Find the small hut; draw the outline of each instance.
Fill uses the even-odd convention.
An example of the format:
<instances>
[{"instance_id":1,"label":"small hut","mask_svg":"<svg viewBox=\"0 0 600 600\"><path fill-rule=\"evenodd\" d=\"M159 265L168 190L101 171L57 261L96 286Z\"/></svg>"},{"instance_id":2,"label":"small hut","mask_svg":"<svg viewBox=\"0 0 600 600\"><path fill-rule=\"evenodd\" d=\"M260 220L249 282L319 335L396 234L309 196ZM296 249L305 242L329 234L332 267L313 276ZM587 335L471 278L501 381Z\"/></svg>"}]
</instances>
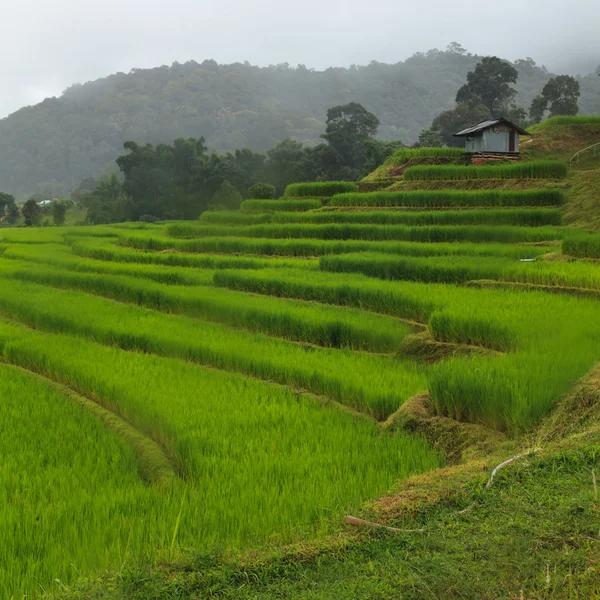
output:
<instances>
[{"instance_id":1,"label":"small hut","mask_svg":"<svg viewBox=\"0 0 600 600\"><path fill-rule=\"evenodd\" d=\"M504 118L486 120L456 133L452 136L465 138L465 151L470 157L474 165L496 160L520 160L520 136L529 134L523 129Z\"/></svg>"}]
</instances>

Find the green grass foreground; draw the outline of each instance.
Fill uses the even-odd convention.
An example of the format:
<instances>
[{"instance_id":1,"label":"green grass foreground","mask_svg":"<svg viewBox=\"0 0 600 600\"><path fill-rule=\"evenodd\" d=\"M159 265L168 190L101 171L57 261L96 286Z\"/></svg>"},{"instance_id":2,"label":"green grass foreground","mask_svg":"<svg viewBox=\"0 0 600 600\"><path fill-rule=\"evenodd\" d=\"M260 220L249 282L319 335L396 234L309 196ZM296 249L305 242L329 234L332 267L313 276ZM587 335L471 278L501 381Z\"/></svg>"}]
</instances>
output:
<instances>
[{"instance_id":1,"label":"green grass foreground","mask_svg":"<svg viewBox=\"0 0 600 600\"><path fill-rule=\"evenodd\" d=\"M373 520L413 532L399 533L371 530L360 532L344 531L328 544L297 546L233 560L221 555L205 555L184 564L172 563L154 571L126 569L118 575L82 585L78 590L60 597L64 600L141 600L166 597L176 600L212 597L222 600L278 600L285 597L301 600L357 599L374 600L385 598L453 600L457 598L591 600L600 597L600 583L597 576L600 554L597 532L600 525L600 507L591 472L598 473L600 434L596 431L563 443L500 471L491 488L484 492L484 483L494 465L512 455L511 451L463 468L446 469L408 482L405 496L390 497L390 504L374 511Z\"/></svg>"}]
</instances>

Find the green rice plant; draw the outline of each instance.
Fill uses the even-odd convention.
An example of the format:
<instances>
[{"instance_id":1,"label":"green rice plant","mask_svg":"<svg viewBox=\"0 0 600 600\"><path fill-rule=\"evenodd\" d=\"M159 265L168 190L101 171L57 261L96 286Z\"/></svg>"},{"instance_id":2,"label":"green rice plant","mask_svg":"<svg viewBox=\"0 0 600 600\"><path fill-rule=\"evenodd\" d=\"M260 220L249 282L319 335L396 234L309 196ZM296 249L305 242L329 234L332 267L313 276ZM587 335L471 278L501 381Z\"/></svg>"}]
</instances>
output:
<instances>
[{"instance_id":1,"label":"green rice plant","mask_svg":"<svg viewBox=\"0 0 600 600\"><path fill-rule=\"evenodd\" d=\"M332 240L406 241L417 242L500 242L507 243L548 241L561 239L565 233L561 228L545 227L469 226L420 226L414 227L398 225L340 224L317 224L296 223L292 224L269 224L245 226L208 226L170 225L167 229L168 235L177 238L230 237L284 239L287 238L310 238Z\"/></svg>"},{"instance_id":2,"label":"green rice plant","mask_svg":"<svg viewBox=\"0 0 600 600\"><path fill-rule=\"evenodd\" d=\"M470 207L513 206L561 206L564 202L564 194L562 190L553 189L512 191L504 190L483 190L473 191L451 190L427 190L387 192L357 193L347 193L334 196L329 203L330 206L377 206L381 207L392 206L398 206L420 208Z\"/></svg>"},{"instance_id":3,"label":"green rice plant","mask_svg":"<svg viewBox=\"0 0 600 600\"><path fill-rule=\"evenodd\" d=\"M285 192L285 197L297 198L318 197L327 198L339 193L356 191L357 187L355 183L347 181L326 181L324 182L294 183L287 186Z\"/></svg>"},{"instance_id":4,"label":"green rice plant","mask_svg":"<svg viewBox=\"0 0 600 600\"><path fill-rule=\"evenodd\" d=\"M403 210L385 211L374 210L362 211L334 211L302 213L277 213L245 214L238 212L214 212L209 220L203 222L214 225L249 225L269 223L312 223L317 224L336 223L340 224L349 223L388 225L403 224L412 226L429 225L506 225L527 226L560 225L562 217L561 210L552 208L518 208L516 209L501 209L414 211Z\"/></svg>"},{"instance_id":5,"label":"green rice plant","mask_svg":"<svg viewBox=\"0 0 600 600\"><path fill-rule=\"evenodd\" d=\"M507 281L562 288L576 288L600 290L600 265L588 262L537 261L536 261L531 263L517 263L503 269L496 278L503 281Z\"/></svg>"},{"instance_id":6,"label":"green rice plant","mask_svg":"<svg viewBox=\"0 0 600 600\"><path fill-rule=\"evenodd\" d=\"M581 258L589 258L596 259L600 258L600 234L581 232L575 232L565 235L562 244L562 250L563 254Z\"/></svg>"},{"instance_id":7,"label":"green rice plant","mask_svg":"<svg viewBox=\"0 0 600 600\"><path fill-rule=\"evenodd\" d=\"M239 208L244 211L305 211L322 208L322 202L316 199L292 200L244 200ZM207 211L201 215L201 221L210 222L210 215L211 211Z\"/></svg>"},{"instance_id":8,"label":"green rice plant","mask_svg":"<svg viewBox=\"0 0 600 600\"><path fill-rule=\"evenodd\" d=\"M92 338L100 343L187 360L306 390L326 396L378 418L386 418L408 398L425 388L425 374L422 368L410 361L400 361L392 357L308 346L178 315L169 315L132 305L116 303L110 300L76 291L50 288L34 283L5 279L0 286L0 312L22 321L35 328Z\"/></svg>"},{"instance_id":9,"label":"green rice plant","mask_svg":"<svg viewBox=\"0 0 600 600\"><path fill-rule=\"evenodd\" d=\"M36 245L15 245L10 246L2 256L7 259L26 261L41 264L50 265L60 268L83 272L110 275L121 275L136 278L143 278L171 285L211 285L213 271L207 268L189 268L160 266L151 264L130 265L83 258L73 254L69 248L65 246L52 244ZM235 267L235 261L231 261L229 267Z\"/></svg>"},{"instance_id":10,"label":"green rice plant","mask_svg":"<svg viewBox=\"0 0 600 600\"><path fill-rule=\"evenodd\" d=\"M177 488L161 497L140 478L133 452L97 418L44 382L6 365L0 365L0 451L3 457L0 469L0 535L2 539L0 546L0 597L5 598L36 598L45 590L58 591L57 581L62 585L73 583L78 577L94 575L105 568L117 568L126 561L134 560L132 544L144 558L160 550L162 529L169 521L169 514L179 493ZM131 524L134 520L140 526L132 529Z\"/></svg>"},{"instance_id":11,"label":"green rice plant","mask_svg":"<svg viewBox=\"0 0 600 600\"><path fill-rule=\"evenodd\" d=\"M411 332L410 328L396 320L362 311L336 308L312 303L283 301L275 298L252 296L238 292L208 287L183 287L174 285L167 287L154 282L142 281L119 275L101 275L73 272L60 269L49 270L12 264L10 270L0 264L0 273L23 280L36 282L63 288L78 289L123 302L131 302L148 308L215 321L235 327L329 347L343 347L380 352L394 352L404 337Z\"/></svg>"},{"instance_id":12,"label":"green rice plant","mask_svg":"<svg viewBox=\"0 0 600 600\"><path fill-rule=\"evenodd\" d=\"M511 256L517 258L530 258L544 254L549 250L542 246L522 246L497 243L493 244L478 243L380 242L355 240L333 241L314 239L299 239L219 238L206 238L186 240L154 236L149 238L129 237L120 239L121 249L119 253L133 252L138 256L160 259L179 255L162 253L169 250L176 250L180 252L211 252L249 254L268 256L314 257L330 254L365 251L418 256L457 255L494 256ZM255 268L274 267L295 268L319 266L315 261L275 260L261 266L260 261L265 259L238 256L233 259L256 261ZM186 261L188 256L193 260L194 255L181 255ZM246 264L241 264L231 268L245 268ZM129 247L141 249L136 252Z\"/></svg>"},{"instance_id":13,"label":"green rice plant","mask_svg":"<svg viewBox=\"0 0 600 600\"><path fill-rule=\"evenodd\" d=\"M426 180L457 180L480 179L520 179L525 178L546 179L550 178L565 179L568 173L568 165L560 161L532 161L521 163L505 164L493 166L422 166L410 167L404 171L403 176L407 181Z\"/></svg>"},{"instance_id":14,"label":"green rice plant","mask_svg":"<svg viewBox=\"0 0 600 600\"><path fill-rule=\"evenodd\" d=\"M150 252L137 250L110 242L95 240L91 241L78 238L70 238L71 252L78 256L100 260L121 263L153 264L186 267L193 267L201 269L242 268L272 268L283 267L318 268L318 262L311 260L294 260L274 258L264 258L244 256L235 256L208 254L201 255L187 254L167 251L177 249L173 247L163 247L164 252ZM137 244L133 245L138 248L144 246Z\"/></svg>"},{"instance_id":15,"label":"green rice plant","mask_svg":"<svg viewBox=\"0 0 600 600\"><path fill-rule=\"evenodd\" d=\"M108 569L151 565L164 558L176 559L185 547L205 554L224 546L233 549L249 548L276 533L284 540L294 540L293 527L306 539L328 531L328 515L339 515L384 492L397 478L440 465L440 458L428 450L422 438L409 435L380 436L374 423L322 405L309 395L300 397L284 388L171 359L123 351L69 336L47 334L0 323L0 353L5 360L77 388L131 423L142 433L158 440L171 454L182 477L165 489L147 485L139 477L133 453L96 418L37 379L0 365L0 424L3 430L0 496L3 501L0 524L2 534L0 584L1 597L34 597L44 590L59 589L80 577L94 577Z\"/></svg>"},{"instance_id":16,"label":"green rice plant","mask_svg":"<svg viewBox=\"0 0 600 600\"><path fill-rule=\"evenodd\" d=\"M429 391L439 413L467 421L482 422L499 429L520 430L529 428L544 415L570 386L600 359L600 304L579 298L531 292L525 293L508 290L477 290L445 284L382 281L355 274L315 273L309 275L298 270L280 271L222 271L215 274L215 283L238 289L354 306L427 322L433 338L443 341L481 345L510 352L505 356L488 356L448 361L432 367L429 377Z\"/></svg>"},{"instance_id":17,"label":"green rice plant","mask_svg":"<svg viewBox=\"0 0 600 600\"><path fill-rule=\"evenodd\" d=\"M427 258L415 257L400 257L383 254L369 253L361 253L323 256L320 260L321 270L342 273L361 273L368 276L384 279L448 283L463 283L470 280L479 279L496 279L503 269L512 265L513 261L508 258L487 258L458 256Z\"/></svg>"},{"instance_id":18,"label":"green rice plant","mask_svg":"<svg viewBox=\"0 0 600 600\"><path fill-rule=\"evenodd\" d=\"M465 153L464 149L453 147L422 147L420 148L402 148L395 151L391 158L391 162L394 164L400 164L405 163L411 160L425 158L437 159L440 158L457 158L464 157Z\"/></svg>"}]
</instances>

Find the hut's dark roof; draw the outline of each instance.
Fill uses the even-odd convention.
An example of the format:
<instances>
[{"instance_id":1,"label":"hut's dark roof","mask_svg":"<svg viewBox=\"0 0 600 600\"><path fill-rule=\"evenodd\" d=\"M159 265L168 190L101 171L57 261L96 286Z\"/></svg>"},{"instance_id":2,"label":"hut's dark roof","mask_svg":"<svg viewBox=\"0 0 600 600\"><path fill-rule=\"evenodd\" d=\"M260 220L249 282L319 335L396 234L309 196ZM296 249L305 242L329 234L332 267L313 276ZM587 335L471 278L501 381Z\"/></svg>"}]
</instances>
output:
<instances>
[{"instance_id":1,"label":"hut's dark roof","mask_svg":"<svg viewBox=\"0 0 600 600\"><path fill-rule=\"evenodd\" d=\"M520 135L530 135L527 131L504 118L497 118L499 119L485 120L475 125L454 134L452 135L456 137L464 137L478 133L484 130L502 123L510 126L516 130Z\"/></svg>"}]
</instances>

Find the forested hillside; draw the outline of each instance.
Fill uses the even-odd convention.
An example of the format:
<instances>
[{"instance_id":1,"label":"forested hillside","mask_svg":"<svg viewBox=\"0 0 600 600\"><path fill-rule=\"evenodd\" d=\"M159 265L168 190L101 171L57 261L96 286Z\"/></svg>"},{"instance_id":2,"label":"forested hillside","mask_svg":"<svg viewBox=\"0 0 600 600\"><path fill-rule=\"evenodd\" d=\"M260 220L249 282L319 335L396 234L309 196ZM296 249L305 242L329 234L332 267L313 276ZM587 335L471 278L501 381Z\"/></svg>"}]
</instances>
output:
<instances>
[{"instance_id":1,"label":"forested hillside","mask_svg":"<svg viewBox=\"0 0 600 600\"><path fill-rule=\"evenodd\" d=\"M137 69L67 89L60 98L48 99L33 107L23 108L0 122L0 188L21 197L40 191L56 195L68 193L85 177L98 175L115 168L114 162L127 140L152 143L169 142L178 137L204 137L209 149L230 150L247 147L257 151L266 151L287 136L310 145L317 143L325 128L326 111L330 106L354 101L362 104L381 120L378 138L412 143L439 112L452 107L457 90L464 82L465 75L481 57L461 52L433 50L427 53L418 53L405 61L394 64L372 63L364 67L332 68L322 72L282 65L260 68L246 64L219 65L213 61L191 62L145 70ZM526 107L551 75L527 58L514 63L519 72L517 103ZM600 77L592 75L580 79L582 91L580 105L581 113L600 113Z\"/></svg>"}]
</instances>

